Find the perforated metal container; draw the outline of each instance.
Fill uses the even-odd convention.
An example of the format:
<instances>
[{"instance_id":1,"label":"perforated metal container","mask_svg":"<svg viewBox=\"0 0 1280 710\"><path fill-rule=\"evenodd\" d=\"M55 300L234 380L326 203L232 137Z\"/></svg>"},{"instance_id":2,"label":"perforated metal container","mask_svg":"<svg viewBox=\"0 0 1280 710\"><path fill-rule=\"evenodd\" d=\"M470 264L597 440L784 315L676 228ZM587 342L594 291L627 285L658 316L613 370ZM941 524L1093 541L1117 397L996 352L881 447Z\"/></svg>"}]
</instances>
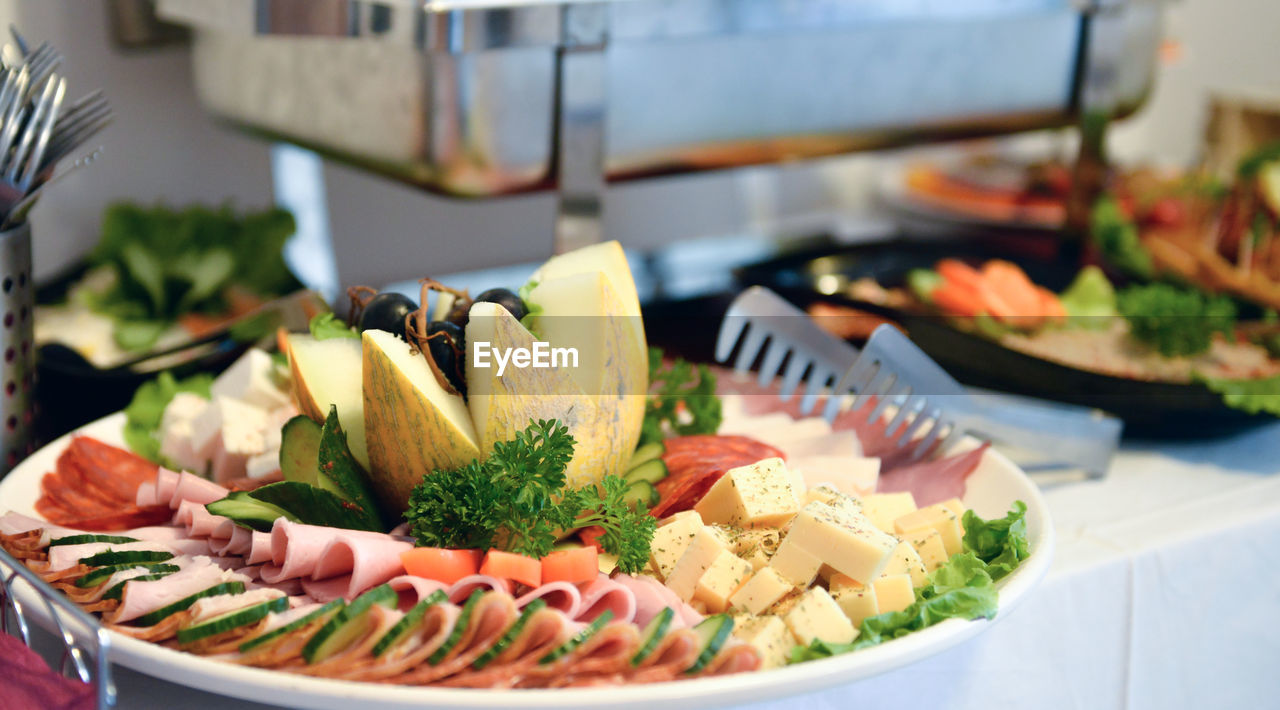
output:
<instances>
[{"instance_id":1,"label":"perforated metal container","mask_svg":"<svg viewBox=\"0 0 1280 710\"><path fill-rule=\"evenodd\" d=\"M33 392L35 381L35 351L33 343L33 295L31 237L29 224L25 223L0 233L0 358L0 441L0 476L5 475L34 449L33 424L35 418Z\"/></svg>"}]
</instances>

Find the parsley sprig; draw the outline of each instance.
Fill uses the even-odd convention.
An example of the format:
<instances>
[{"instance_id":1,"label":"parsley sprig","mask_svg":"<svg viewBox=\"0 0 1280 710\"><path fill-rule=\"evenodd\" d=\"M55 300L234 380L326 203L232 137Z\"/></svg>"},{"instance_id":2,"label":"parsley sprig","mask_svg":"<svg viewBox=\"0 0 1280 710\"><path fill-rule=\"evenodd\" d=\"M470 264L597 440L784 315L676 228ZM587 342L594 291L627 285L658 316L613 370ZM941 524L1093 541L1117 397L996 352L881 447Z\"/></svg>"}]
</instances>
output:
<instances>
[{"instance_id":1,"label":"parsley sprig","mask_svg":"<svg viewBox=\"0 0 1280 710\"><path fill-rule=\"evenodd\" d=\"M617 476L606 476L599 485L567 488L565 470L577 444L566 427L553 420L539 420L507 442L498 442L486 461L475 460L455 470L437 470L424 478L411 494L406 518L419 545L467 549L500 549L540 558L550 552L559 532L597 524L606 530L600 541L606 552L618 556L620 571L637 572L647 563L656 522L642 505L634 509L623 498L627 483Z\"/></svg>"},{"instance_id":2,"label":"parsley sprig","mask_svg":"<svg viewBox=\"0 0 1280 710\"><path fill-rule=\"evenodd\" d=\"M722 421L721 399L716 395L716 378L707 365L696 365L677 357L668 368L663 368L663 354L660 348L649 348L649 381L656 389L648 400L642 426L640 444L659 442L671 435L715 434ZM681 404L687 416L681 417Z\"/></svg>"}]
</instances>

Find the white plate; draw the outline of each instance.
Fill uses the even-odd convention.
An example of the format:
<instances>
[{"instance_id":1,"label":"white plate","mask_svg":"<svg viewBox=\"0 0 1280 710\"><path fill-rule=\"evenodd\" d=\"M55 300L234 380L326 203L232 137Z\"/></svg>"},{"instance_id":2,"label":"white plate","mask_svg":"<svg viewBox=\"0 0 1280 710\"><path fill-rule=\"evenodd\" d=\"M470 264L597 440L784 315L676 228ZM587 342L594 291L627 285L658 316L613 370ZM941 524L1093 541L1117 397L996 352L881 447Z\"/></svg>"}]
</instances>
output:
<instances>
[{"instance_id":1,"label":"white plate","mask_svg":"<svg viewBox=\"0 0 1280 710\"><path fill-rule=\"evenodd\" d=\"M257 701L304 708L350 710L354 701L364 708L537 708L589 708L602 706L652 709L658 702L665 709L757 702L848 683L910 664L946 649L987 630L994 621L951 619L903 638L843 656L773 670L722 677L646 685L600 688L512 691L421 688L320 679L218 662L112 633L111 661L144 673L206 691ZM1055 540L1046 505L1034 483L1005 457L988 449L978 469L968 479L964 503L984 517L1002 516L1016 499L1026 502L1031 554L1018 570L999 583L999 611L996 620L1004 617L1027 596L1048 570ZM0 507L32 515L42 475L54 469L57 457L67 446L69 434L36 452L0 483ZM116 413L89 425L79 431L112 444L122 445L123 413ZM39 623L50 624L32 589L20 585L19 596Z\"/></svg>"}]
</instances>

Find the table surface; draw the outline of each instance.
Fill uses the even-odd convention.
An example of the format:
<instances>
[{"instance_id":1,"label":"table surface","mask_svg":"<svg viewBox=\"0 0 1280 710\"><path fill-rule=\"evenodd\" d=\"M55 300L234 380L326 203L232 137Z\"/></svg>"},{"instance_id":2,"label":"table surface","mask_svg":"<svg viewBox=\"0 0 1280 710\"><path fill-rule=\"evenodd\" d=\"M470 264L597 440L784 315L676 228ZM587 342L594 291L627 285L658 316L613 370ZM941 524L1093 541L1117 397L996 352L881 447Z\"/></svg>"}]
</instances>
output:
<instances>
[{"instance_id":1,"label":"table surface","mask_svg":"<svg viewBox=\"0 0 1280 710\"><path fill-rule=\"evenodd\" d=\"M1105 708L1273 708L1280 693L1280 675L1273 666L1280 657L1280 456L1280 422L1210 441L1127 442L1105 480L1082 482L1042 482L1058 533L1057 556L1046 580L1021 607L976 639L909 667L857 683L805 696L750 706L752 710L780 710L802 704L811 709L848 707L852 703L901 709L1036 707ZM124 668L116 668L120 708L169 707L171 698L183 697L183 708L246 709L273 707L191 690ZM58 654L51 637L39 639L38 648L52 661Z\"/></svg>"}]
</instances>

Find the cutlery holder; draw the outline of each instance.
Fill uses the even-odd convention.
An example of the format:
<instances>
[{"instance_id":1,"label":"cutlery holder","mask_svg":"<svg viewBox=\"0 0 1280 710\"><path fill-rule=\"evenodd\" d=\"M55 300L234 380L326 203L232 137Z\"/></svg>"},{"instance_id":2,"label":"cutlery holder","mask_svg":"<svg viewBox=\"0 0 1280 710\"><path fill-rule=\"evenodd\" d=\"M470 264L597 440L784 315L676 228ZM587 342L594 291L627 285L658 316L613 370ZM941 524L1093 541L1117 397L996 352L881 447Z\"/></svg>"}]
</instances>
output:
<instances>
[{"instance_id":1,"label":"cutlery holder","mask_svg":"<svg viewBox=\"0 0 1280 710\"><path fill-rule=\"evenodd\" d=\"M35 350L33 342L33 282L30 225L25 222L0 233L0 358L0 478L34 450L33 425L35 416L33 394L35 375Z\"/></svg>"}]
</instances>

